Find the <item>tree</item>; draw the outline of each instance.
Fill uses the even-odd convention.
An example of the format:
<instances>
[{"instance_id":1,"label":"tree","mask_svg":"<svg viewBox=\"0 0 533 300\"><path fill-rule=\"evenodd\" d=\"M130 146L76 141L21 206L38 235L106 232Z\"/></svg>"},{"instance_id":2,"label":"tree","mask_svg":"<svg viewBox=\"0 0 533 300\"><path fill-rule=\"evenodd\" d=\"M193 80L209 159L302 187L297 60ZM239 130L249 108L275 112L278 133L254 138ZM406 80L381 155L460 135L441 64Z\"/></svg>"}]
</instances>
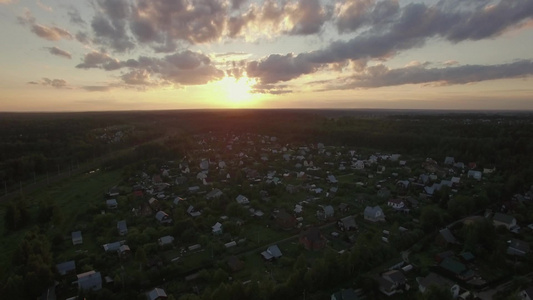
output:
<instances>
[{"instance_id":1,"label":"tree","mask_svg":"<svg viewBox=\"0 0 533 300\"><path fill-rule=\"evenodd\" d=\"M453 296L450 290L445 287L433 285L431 285L426 291L425 293L419 293L417 299L420 300L452 300Z\"/></svg>"}]
</instances>

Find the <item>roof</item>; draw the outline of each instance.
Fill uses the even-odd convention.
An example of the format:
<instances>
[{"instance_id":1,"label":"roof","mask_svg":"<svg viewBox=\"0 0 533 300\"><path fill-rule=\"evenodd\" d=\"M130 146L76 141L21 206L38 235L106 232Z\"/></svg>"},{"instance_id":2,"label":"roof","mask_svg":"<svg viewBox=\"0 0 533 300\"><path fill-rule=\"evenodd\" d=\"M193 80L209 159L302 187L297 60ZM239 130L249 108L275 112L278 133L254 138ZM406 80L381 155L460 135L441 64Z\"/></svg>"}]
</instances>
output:
<instances>
[{"instance_id":1,"label":"roof","mask_svg":"<svg viewBox=\"0 0 533 300\"><path fill-rule=\"evenodd\" d=\"M350 289L344 289L334 294L336 300L357 300L358 298L355 292L352 288L348 288Z\"/></svg>"},{"instance_id":2,"label":"roof","mask_svg":"<svg viewBox=\"0 0 533 300\"><path fill-rule=\"evenodd\" d=\"M324 213L325 215L329 216L334 214L334 208L330 205L328 205L323 207Z\"/></svg>"},{"instance_id":3,"label":"roof","mask_svg":"<svg viewBox=\"0 0 533 300\"><path fill-rule=\"evenodd\" d=\"M463 264L452 258L448 257L443 260L440 264L440 266L446 270L458 275L463 273L467 271L467 267Z\"/></svg>"},{"instance_id":4,"label":"roof","mask_svg":"<svg viewBox=\"0 0 533 300\"><path fill-rule=\"evenodd\" d=\"M127 245L124 245L120 246L118 251L122 253L127 251L131 251L130 247Z\"/></svg>"},{"instance_id":5,"label":"roof","mask_svg":"<svg viewBox=\"0 0 533 300\"><path fill-rule=\"evenodd\" d=\"M222 228L222 224L218 222L216 224L212 226L212 230L215 231L221 230Z\"/></svg>"},{"instance_id":6,"label":"roof","mask_svg":"<svg viewBox=\"0 0 533 300\"><path fill-rule=\"evenodd\" d=\"M163 289L159 288L154 288L154 289L148 292L147 295L147 299L150 300L155 300L160 298L161 297L166 298L167 296L166 292Z\"/></svg>"},{"instance_id":7,"label":"roof","mask_svg":"<svg viewBox=\"0 0 533 300\"><path fill-rule=\"evenodd\" d=\"M158 241L160 245L165 245L170 244L174 241L174 237L173 237L169 235L166 236L160 237Z\"/></svg>"},{"instance_id":8,"label":"roof","mask_svg":"<svg viewBox=\"0 0 533 300\"><path fill-rule=\"evenodd\" d=\"M103 247L106 252L114 251L117 251L120 247L121 246L121 242L118 241L116 242L105 244L104 243Z\"/></svg>"},{"instance_id":9,"label":"roof","mask_svg":"<svg viewBox=\"0 0 533 300\"><path fill-rule=\"evenodd\" d=\"M273 258L278 258L282 256L282 252L281 251L277 245L272 245L268 247L266 251L262 252L261 254L265 259L269 260Z\"/></svg>"},{"instance_id":10,"label":"roof","mask_svg":"<svg viewBox=\"0 0 533 300\"><path fill-rule=\"evenodd\" d=\"M435 273L431 272L424 278L419 282L420 285L426 288L427 288L432 285L439 286L439 287L444 286L453 286L454 284L453 282Z\"/></svg>"},{"instance_id":11,"label":"roof","mask_svg":"<svg viewBox=\"0 0 533 300\"><path fill-rule=\"evenodd\" d=\"M128 230L127 229L126 221L124 220L120 220L122 221L118 221L117 224L117 228L122 231L124 230Z\"/></svg>"},{"instance_id":12,"label":"roof","mask_svg":"<svg viewBox=\"0 0 533 300\"><path fill-rule=\"evenodd\" d=\"M78 286L80 289L89 290L97 290L101 289L102 282L102 278L100 272L96 272L93 270L88 272L82 273L77 275L78 281Z\"/></svg>"},{"instance_id":13,"label":"roof","mask_svg":"<svg viewBox=\"0 0 533 300\"><path fill-rule=\"evenodd\" d=\"M375 206L373 207L367 206L364 211L364 215L367 216L373 217L377 215L375 214L378 212L380 212L381 215L383 215L383 212L380 206Z\"/></svg>"},{"instance_id":14,"label":"roof","mask_svg":"<svg viewBox=\"0 0 533 300\"><path fill-rule=\"evenodd\" d=\"M382 277L395 283L403 283L407 280L406 279L402 272L401 272L397 270L392 270L382 274Z\"/></svg>"},{"instance_id":15,"label":"roof","mask_svg":"<svg viewBox=\"0 0 533 300\"><path fill-rule=\"evenodd\" d=\"M118 204L116 199L110 199L106 200L106 202L107 206L114 206L118 205Z\"/></svg>"},{"instance_id":16,"label":"roof","mask_svg":"<svg viewBox=\"0 0 533 300\"><path fill-rule=\"evenodd\" d=\"M340 220L345 228L355 228L357 227L354 216L348 216L346 217L345 217Z\"/></svg>"},{"instance_id":17,"label":"roof","mask_svg":"<svg viewBox=\"0 0 533 300\"><path fill-rule=\"evenodd\" d=\"M166 218L168 217L168 213L167 215L164 211L158 211L155 216L157 220L162 221Z\"/></svg>"},{"instance_id":18,"label":"roof","mask_svg":"<svg viewBox=\"0 0 533 300\"><path fill-rule=\"evenodd\" d=\"M444 239L447 243L453 244L457 244L458 242L455 237L454 237L452 233L448 228L444 228L439 231L440 234Z\"/></svg>"},{"instance_id":19,"label":"roof","mask_svg":"<svg viewBox=\"0 0 533 300\"><path fill-rule=\"evenodd\" d=\"M57 269L60 275L64 275L72 271L75 271L76 268L75 261L68 261L56 265L56 269Z\"/></svg>"},{"instance_id":20,"label":"roof","mask_svg":"<svg viewBox=\"0 0 533 300\"><path fill-rule=\"evenodd\" d=\"M71 235L73 240L82 239L82 236L81 231L75 231L71 233Z\"/></svg>"},{"instance_id":21,"label":"roof","mask_svg":"<svg viewBox=\"0 0 533 300\"><path fill-rule=\"evenodd\" d=\"M501 213L495 213L493 217L493 221L495 221L507 224L511 224L515 218L509 215Z\"/></svg>"},{"instance_id":22,"label":"roof","mask_svg":"<svg viewBox=\"0 0 533 300\"><path fill-rule=\"evenodd\" d=\"M219 189L213 189L213 190L209 192L206 196L207 199L219 197L223 194L221 190Z\"/></svg>"},{"instance_id":23,"label":"roof","mask_svg":"<svg viewBox=\"0 0 533 300\"><path fill-rule=\"evenodd\" d=\"M517 239L512 239L509 246L507 250L507 253L511 255L524 255L530 251L530 247L528 243L524 241Z\"/></svg>"}]
</instances>

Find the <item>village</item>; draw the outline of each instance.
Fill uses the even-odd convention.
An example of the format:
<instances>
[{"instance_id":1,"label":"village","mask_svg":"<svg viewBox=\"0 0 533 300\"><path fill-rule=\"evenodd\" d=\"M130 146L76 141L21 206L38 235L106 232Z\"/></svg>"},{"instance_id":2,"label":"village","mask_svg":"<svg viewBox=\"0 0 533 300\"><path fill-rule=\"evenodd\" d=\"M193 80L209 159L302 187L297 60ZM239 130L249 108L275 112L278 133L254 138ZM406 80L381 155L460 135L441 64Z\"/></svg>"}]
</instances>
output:
<instances>
[{"instance_id":1,"label":"village","mask_svg":"<svg viewBox=\"0 0 533 300\"><path fill-rule=\"evenodd\" d=\"M364 284L339 274L338 281L319 291L303 290L309 298L342 300L405 297L427 293L436 286L445 288L454 299L490 299L503 279L515 274L525 274L530 262L530 244L533 239L533 225L529 225L532 210L517 216L518 207L531 201L533 190L493 205L488 202L485 189L496 169L471 162L461 162L449 157L435 159L410 157L395 153L386 154L363 149L327 146L321 143L291 145L273 136L249 134L227 134L223 136L208 133L194 136L196 149L187 149L187 156L165 161L157 158L126 167L120 185L109 187L99 203L95 214L79 221L72 230L70 245L56 263L60 279L54 288L57 298L76 299L76 295L99 295L104 289L120 294L129 286L146 299L177 299L184 295L216 294L219 284L255 285L267 282L272 286L283 284L301 267L304 273L316 272L314 265L336 260L354 264L350 273L357 273L357 256L364 248L381 253L365 253L370 260L361 267L371 283ZM517 292L533 298L531 289ZM373 295L367 285L373 286L379 293ZM302 275L311 285L314 279Z\"/></svg>"}]
</instances>

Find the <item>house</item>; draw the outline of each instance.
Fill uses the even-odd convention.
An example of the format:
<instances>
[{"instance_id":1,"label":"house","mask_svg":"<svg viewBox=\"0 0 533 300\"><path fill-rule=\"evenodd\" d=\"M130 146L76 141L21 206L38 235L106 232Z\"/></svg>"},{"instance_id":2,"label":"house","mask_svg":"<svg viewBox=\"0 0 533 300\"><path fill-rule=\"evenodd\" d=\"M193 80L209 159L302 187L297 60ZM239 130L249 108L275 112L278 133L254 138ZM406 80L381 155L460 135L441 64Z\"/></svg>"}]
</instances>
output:
<instances>
[{"instance_id":1,"label":"house","mask_svg":"<svg viewBox=\"0 0 533 300\"><path fill-rule=\"evenodd\" d=\"M190 204L187 210L187 213L193 217L196 217L201 215L201 212L195 211L193 206L191 205Z\"/></svg>"},{"instance_id":2,"label":"house","mask_svg":"<svg viewBox=\"0 0 533 300\"><path fill-rule=\"evenodd\" d=\"M153 197L149 199L148 202L150 206L151 207L156 210L159 210L160 206L159 201Z\"/></svg>"},{"instance_id":3,"label":"house","mask_svg":"<svg viewBox=\"0 0 533 300\"><path fill-rule=\"evenodd\" d=\"M342 213L344 213L348 211L349 209L349 205L346 203L341 203L340 205L339 203L338 210Z\"/></svg>"},{"instance_id":4,"label":"house","mask_svg":"<svg viewBox=\"0 0 533 300\"><path fill-rule=\"evenodd\" d=\"M123 236L127 234L128 232L128 231L125 219L117 222L117 228L119 235Z\"/></svg>"},{"instance_id":5,"label":"house","mask_svg":"<svg viewBox=\"0 0 533 300\"><path fill-rule=\"evenodd\" d=\"M212 233L215 235L219 235L223 233L222 226L222 224L218 222L216 224L212 226Z\"/></svg>"},{"instance_id":6,"label":"house","mask_svg":"<svg viewBox=\"0 0 533 300\"><path fill-rule=\"evenodd\" d=\"M250 203L248 198L242 195L238 195L236 198L237 203L238 203L243 205L248 204Z\"/></svg>"},{"instance_id":7,"label":"house","mask_svg":"<svg viewBox=\"0 0 533 300\"><path fill-rule=\"evenodd\" d=\"M404 189L408 189L410 184L411 183L407 180L399 180L396 182L396 186L399 188Z\"/></svg>"},{"instance_id":8,"label":"house","mask_svg":"<svg viewBox=\"0 0 533 300\"><path fill-rule=\"evenodd\" d=\"M347 288L349 289L343 289L331 295L331 300L357 300L358 298L355 292L352 288Z\"/></svg>"},{"instance_id":9,"label":"house","mask_svg":"<svg viewBox=\"0 0 533 300\"><path fill-rule=\"evenodd\" d=\"M117 200L115 199L110 199L106 200L106 205L108 209L116 209L118 206Z\"/></svg>"},{"instance_id":10,"label":"house","mask_svg":"<svg viewBox=\"0 0 533 300\"><path fill-rule=\"evenodd\" d=\"M332 206L330 205L326 205L328 206L319 206L321 209L317 211L317 218L320 220L326 220L332 218L334 215L334 210Z\"/></svg>"},{"instance_id":11,"label":"house","mask_svg":"<svg viewBox=\"0 0 533 300\"><path fill-rule=\"evenodd\" d=\"M456 259L452 257L448 257L446 258L440 262L439 267L441 267L444 271L460 280L466 281L474 277L474 272L466 267L464 264L456 260Z\"/></svg>"},{"instance_id":12,"label":"house","mask_svg":"<svg viewBox=\"0 0 533 300\"><path fill-rule=\"evenodd\" d=\"M106 194L106 196L111 197L116 197L120 195L120 190L119 188L115 186L115 187L110 188Z\"/></svg>"},{"instance_id":13,"label":"house","mask_svg":"<svg viewBox=\"0 0 533 300\"><path fill-rule=\"evenodd\" d=\"M276 221L277 225L286 230L291 229L295 227L297 222L296 218L292 215L291 215L284 210L282 208L276 215Z\"/></svg>"},{"instance_id":14,"label":"house","mask_svg":"<svg viewBox=\"0 0 533 300\"><path fill-rule=\"evenodd\" d=\"M347 216L337 221L337 225L341 231L347 231L356 230L359 228L358 227L355 221L355 217L353 216Z\"/></svg>"},{"instance_id":15,"label":"house","mask_svg":"<svg viewBox=\"0 0 533 300\"><path fill-rule=\"evenodd\" d=\"M391 207L397 210L400 210L404 208L405 207L405 203L400 199L390 199L387 204Z\"/></svg>"},{"instance_id":16,"label":"house","mask_svg":"<svg viewBox=\"0 0 533 300\"><path fill-rule=\"evenodd\" d=\"M444 245L453 244L459 244L457 240L452 233L448 228L444 228L439 231L439 237Z\"/></svg>"},{"instance_id":17,"label":"house","mask_svg":"<svg viewBox=\"0 0 533 300\"><path fill-rule=\"evenodd\" d=\"M223 194L221 190L216 188L215 188L206 195L205 198L209 200L212 199L218 198L222 196Z\"/></svg>"},{"instance_id":18,"label":"house","mask_svg":"<svg viewBox=\"0 0 533 300\"><path fill-rule=\"evenodd\" d=\"M325 237L323 236L318 228L314 227L312 227L307 230L300 235L299 242L304 245L304 247L308 250L319 250L325 247L327 241Z\"/></svg>"},{"instance_id":19,"label":"house","mask_svg":"<svg viewBox=\"0 0 533 300\"><path fill-rule=\"evenodd\" d=\"M117 242L105 244L103 246L105 252L116 252L120 247L123 243L119 241L117 241Z\"/></svg>"},{"instance_id":20,"label":"house","mask_svg":"<svg viewBox=\"0 0 533 300\"><path fill-rule=\"evenodd\" d=\"M77 278L78 288L81 290L88 290L97 291L101 289L102 289L102 278L100 272L96 272L94 270L79 274L78 273Z\"/></svg>"},{"instance_id":21,"label":"house","mask_svg":"<svg viewBox=\"0 0 533 300\"><path fill-rule=\"evenodd\" d=\"M392 270L383 273L378 279L379 287L380 291L386 295L390 296L398 292L402 292L405 290L409 290L409 286L405 277L401 271L396 270Z\"/></svg>"},{"instance_id":22,"label":"house","mask_svg":"<svg viewBox=\"0 0 533 300\"><path fill-rule=\"evenodd\" d=\"M76 269L75 261L68 261L56 265L56 268L59 274L62 276L72 273L75 273Z\"/></svg>"},{"instance_id":23,"label":"house","mask_svg":"<svg viewBox=\"0 0 533 300\"><path fill-rule=\"evenodd\" d=\"M364 219L369 221L376 222L381 221L385 221L385 216L382 209L378 206L373 207L367 206L364 211Z\"/></svg>"},{"instance_id":24,"label":"house","mask_svg":"<svg viewBox=\"0 0 533 300\"><path fill-rule=\"evenodd\" d=\"M431 287L429 286L444 287L449 291L454 299L459 295L460 287L455 283L435 273L431 272L424 278L418 278L416 279L419 285L419 292L424 293Z\"/></svg>"},{"instance_id":25,"label":"house","mask_svg":"<svg viewBox=\"0 0 533 300\"><path fill-rule=\"evenodd\" d=\"M71 236L73 245L83 244L83 240L82 236L81 231L75 231L71 233Z\"/></svg>"},{"instance_id":26,"label":"house","mask_svg":"<svg viewBox=\"0 0 533 300\"><path fill-rule=\"evenodd\" d=\"M155 217L160 223L161 224L168 224L172 223L172 219L170 218L168 214L163 211L158 211L155 216Z\"/></svg>"},{"instance_id":27,"label":"house","mask_svg":"<svg viewBox=\"0 0 533 300\"><path fill-rule=\"evenodd\" d=\"M167 299L167 295L165 291L163 289L159 288L154 288L153 290L149 291L146 295L148 300L154 300Z\"/></svg>"},{"instance_id":28,"label":"house","mask_svg":"<svg viewBox=\"0 0 533 300\"><path fill-rule=\"evenodd\" d=\"M517 256L524 256L528 253L530 252L530 247L528 243L524 241L517 239L512 239L509 241L509 245L507 249L507 254Z\"/></svg>"},{"instance_id":29,"label":"house","mask_svg":"<svg viewBox=\"0 0 533 300\"><path fill-rule=\"evenodd\" d=\"M444 161L444 164L447 165L453 165L455 162L454 157L446 157Z\"/></svg>"},{"instance_id":30,"label":"house","mask_svg":"<svg viewBox=\"0 0 533 300\"><path fill-rule=\"evenodd\" d=\"M117 251L120 257L124 257L128 256L131 252L131 250L129 246L127 245L121 245Z\"/></svg>"},{"instance_id":31,"label":"house","mask_svg":"<svg viewBox=\"0 0 533 300\"><path fill-rule=\"evenodd\" d=\"M236 256L230 256L227 261L227 264L230 269L234 272L237 272L243 269L244 267L244 262L241 260Z\"/></svg>"},{"instance_id":32,"label":"house","mask_svg":"<svg viewBox=\"0 0 533 300\"><path fill-rule=\"evenodd\" d=\"M497 227L500 226L504 226L509 230L514 227L517 226L517 222L515 218L509 215L501 213L495 213L493 217L493 225Z\"/></svg>"},{"instance_id":33,"label":"house","mask_svg":"<svg viewBox=\"0 0 533 300\"><path fill-rule=\"evenodd\" d=\"M171 245L173 243L174 239L174 237L167 235L168 236L164 236L158 239L158 244L161 246Z\"/></svg>"},{"instance_id":34,"label":"house","mask_svg":"<svg viewBox=\"0 0 533 300\"><path fill-rule=\"evenodd\" d=\"M327 180L329 183L333 184L337 184L338 182L338 181L334 175L328 175Z\"/></svg>"},{"instance_id":35,"label":"house","mask_svg":"<svg viewBox=\"0 0 533 300\"><path fill-rule=\"evenodd\" d=\"M364 169L365 166L364 161L359 160L354 163L353 163L352 167L357 170L361 170Z\"/></svg>"},{"instance_id":36,"label":"house","mask_svg":"<svg viewBox=\"0 0 533 300\"><path fill-rule=\"evenodd\" d=\"M267 250L262 252L261 254L264 259L269 261L280 258L282 256L282 252L281 251L277 245L272 245L268 247Z\"/></svg>"},{"instance_id":37,"label":"house","mask_svg":"<svg viewBox=\"0 0 533 300\"><path fill-rule=\"evenodd\" d=\"M478 180L478 181L481 180L482 176L482 172L481 171L469 170L467 174L467 175L468 178L472 178Z\"/></svg>"}]
</instances>

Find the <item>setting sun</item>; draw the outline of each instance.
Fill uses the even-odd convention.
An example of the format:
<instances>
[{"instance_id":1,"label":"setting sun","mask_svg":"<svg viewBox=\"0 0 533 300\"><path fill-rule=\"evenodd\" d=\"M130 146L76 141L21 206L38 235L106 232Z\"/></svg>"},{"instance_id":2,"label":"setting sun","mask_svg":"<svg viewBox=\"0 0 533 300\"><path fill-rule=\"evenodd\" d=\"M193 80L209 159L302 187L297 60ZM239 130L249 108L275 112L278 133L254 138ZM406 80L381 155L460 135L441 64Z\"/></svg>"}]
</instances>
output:
<instances>
[{"instance_id":1,"label":"setting sun","mask_svg":"<svg viewBox=\"0 0 533 300\"><path fill-rule=\"evenodd\" d=\"M243 108L256 107L257 101L261 98L261 94L256 94L252 92L252 87L255 83L255 80L246 77L242 77L238 79L231 77L226 77L216 83L217 87L217 97L220 97L218 101L223 102L224 106L235 108Z\"/></svg>"}]
</instances>

